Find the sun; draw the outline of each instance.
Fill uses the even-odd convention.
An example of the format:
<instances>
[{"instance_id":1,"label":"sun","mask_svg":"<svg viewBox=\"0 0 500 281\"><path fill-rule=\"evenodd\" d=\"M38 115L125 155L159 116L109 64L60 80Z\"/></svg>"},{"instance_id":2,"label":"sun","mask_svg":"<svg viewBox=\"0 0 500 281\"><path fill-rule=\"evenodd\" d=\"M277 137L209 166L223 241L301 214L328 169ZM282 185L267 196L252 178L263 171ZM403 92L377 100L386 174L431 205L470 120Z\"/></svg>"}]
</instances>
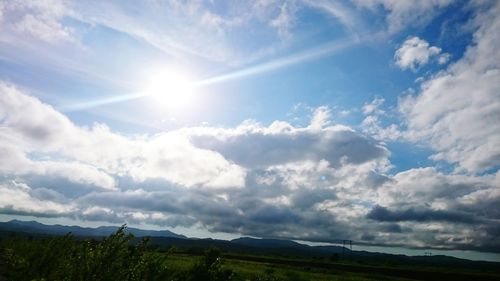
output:
<instances>
[{"instance_id":1,"label":"sun","mask_svg":"<svg viewBox=\"0 0 500 281\"><path fill-rule=\"evenodd\" d=\"M192 101L194 90L194 82L185 74L177 71L169 70L165 70L154 73L149 79L145 88L145 94L153 99L154 102L163 108L173 109L185 107L191 103Z\"/></svg>"}]
</instances>

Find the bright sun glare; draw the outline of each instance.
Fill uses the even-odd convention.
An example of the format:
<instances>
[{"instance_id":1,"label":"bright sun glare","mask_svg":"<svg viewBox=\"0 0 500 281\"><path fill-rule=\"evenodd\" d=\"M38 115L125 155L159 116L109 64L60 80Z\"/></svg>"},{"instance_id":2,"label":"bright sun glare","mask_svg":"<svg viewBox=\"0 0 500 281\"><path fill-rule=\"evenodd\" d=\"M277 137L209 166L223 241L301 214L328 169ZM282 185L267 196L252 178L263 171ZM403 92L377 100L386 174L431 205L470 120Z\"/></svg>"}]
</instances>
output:
<instances>
[{"instance_id":1,"label":"bright sun glare","mask_svg":"<svg viewBox=\"0 0 500 281\"><path fill-rule=\"evenodd\" d=\"M145 89L146 95L150 96L157 104L164 108L173 109L186 106L192 102L193 91L194 89L192 80L182 73L173 71L162 71L154 74L149 80Z\"/></svg>"}]
</instances>

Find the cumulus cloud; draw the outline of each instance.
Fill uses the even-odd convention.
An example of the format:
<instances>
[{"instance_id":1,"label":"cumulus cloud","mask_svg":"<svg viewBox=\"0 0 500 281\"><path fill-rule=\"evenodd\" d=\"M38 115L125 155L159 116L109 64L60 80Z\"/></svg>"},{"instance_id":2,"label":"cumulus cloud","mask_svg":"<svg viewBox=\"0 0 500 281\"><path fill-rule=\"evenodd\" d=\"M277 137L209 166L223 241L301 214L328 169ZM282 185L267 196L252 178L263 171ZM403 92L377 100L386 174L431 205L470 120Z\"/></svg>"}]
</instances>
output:
<instances>
[{"instance_id":1,"label":"cumulus cloud","mask_svg":"<svg viewBox=\"0 0 500 281\"><path fill-rule=\"evenodd\" d=\"M413 229L408 240L414 240L415 245L422 244L429 244L446 248L459 248L464 249L470 247L490 251L495 250L487 247L498 248L498 234L500 205L498 187L499 173L480 176L476 176L452 174L444 174L433 168L419 168L406 171L397 174L378 188L377 203L366 215L368 219L380 222L396 222ZM436 236L431 240L425 237L425 233L419 230L425 227L431 227ZM395 237L394 242L399 239Z\"/></svg>"},{"instance_id":2,"label":"cumulus cloud","mask_svg":"<svg viewBox=\"0 0 500 281\"><path fill-rule=\"evenodd\" d=\"M395 124L391 124L385 127L382 123L383 118L389 115L382 107L385 101L382 97L375 97L370 103L365 103L362 109L363 112L366 116L361 123L361 127L364 133L379 141L395 141L400 140L404 138L404 134L399 126Z\"/></svg>"},{"instance_id":3,"label":"cumulus cloud","mask_svg":"<svg viewBox=\"0 0 500 281\"><path fill-rule=\"evenodd\" d=\"M198 185L206 187L242 187L244 184L245 170L242 168L228 161L218 153L210 150L201 149L196 147L186 138L173 133L171 134L167 133L153 137L147 142L142 144L143 148L144 161L138 161L138 165L133 165L129 170L130 175L135 179L139 181L143 181L149 178L162 178L172 182L186 186L194 186ZM135 155L135 157L140 157L140 155Z\"/></svg>"},{"instance_id":4,"label":"cumulus cloud","mask_svg":"<svg viewBox=\"0 0 500 281\"><path fill-rule=\"evenodd\" d=\"M56 217L67 216L72 213L74 208L72 204L64 204L44 198L38 198L33 195L33 189L26 184L14 182L0 183L0 192L2 195L0 198L0 212L5 214L22 215L31 215L45 217Z\"/></svg>"},{"instance_id":5,"label":"cumulus cloud","mask_svg":"<svg viewBox=\"0 0 500 281\"><path fill-rule=\"evenodd\" d=\"M437 56L441 53L441 49L435 46L431 46L428 42L418 37L411 37L404 42L396 52L394 57L396 65L402 69L410 69L414 71L420 66L427 64L431 58ZM449 57L448 53L443 55L439 57L439 63L442 64L446 63Z\"/></svg>"},{"instance_id":6,"label":"cumulus cloud","mask_svg":"<svg viewBox=\"0 0 500 281\"><path fill-rule=\"evenodd\" d=\"M245 173L243 169L229 162L215 152L196 148L184 137L179 134L161 134L144 138L128 138L112 132L104 125L96 125L92 128L77 127L65 116L33 97L26 95L10 84L0 83L0 118L2 126L0 130L0 149L6 156L0 160L0 171L8 175L33 174L64 177L76 183L91 184L108 189L115 188L114 176L129 176L140 181L152 178L162 178L172 183L187 186L242 187Z\"/></svg>"},{"instance_id":7,"label":"cumulus cloud","mask_svg":"<svg viewBox=\"0 0 500 281\"><path fill-rule=\"evenodd\" d=\"M8 139L15 143L21 144L25 149L51 150L61 148L63 140L70 138L74 138L76 128L72 124L70 120L56 111L50 106L41 102L37 99L24 94L12 85L2 82L0 85L0 90L2 94L0 97L0 115L2 126L1 134L3 139ZM27 115L23 112L31 112Z\"/></svg>"},{"instance_id":8,"label":"cumulus cloud","mask_svg":"<svg viewBox=\"0 0 500 281\"><path fill-rule=\"evenodd\" d=\"M500 26L500 5L495 2L491 7L475 17L473 24L478 27L473 36L473 44L467 50L462 59L452 64L444 71L439 73L422 83L420 91L417 95L408 95L400 101L399 109L406 119L409 139L428 143L436 152L432 158L458 164L461 169L471 172L485 171L496 166L500 163L500 154L498 147L500 140L500 106L500 53L496 47L500 42L497 30Z\"/></svg>"},{"instance_id":9,"label":"cumulus cloud","mask_svg":"<svg viewBox=\"0 0 500 281\"><path fill-rule=\"evenodd\" d=\"M245 124L233 130L215 130L206 127L190 132L190 138L196 146L218 152L226 158L244 167L253 168L297 162L308 160L316 161L325 160L331 165L336 167L346 164L361 164L372 160L385 158L389 155L387 149L368 138L364 137L348 127L339 125L328 126L323 128L318 128L314 122L307 128L297 128L283 122L275 122L268 127L263 127L257 124Z\"/></svg>"},{"instance_id":10,"label":"cumulus cloud","mask_svg":"<svg viewBox=\"0 0 500 281\"><path fill-rule=\"evenodd\" d=\"M483 172L495 172L500 162L500 156L497 147L500 142L499 134L500 130L498 123L500 103L499 88L499 66L500 56L498 50L494 47L498 42L498 37L495 32L500 23L497 13L499 9L498 3L476 3L478 12L468 25L476 27L473 36L473 41L461 59L451 64L445 69L426 79L419 77L420 89L412 90L399 99L397 111L403 118L403 123L383 125L380 114L371 114L364 119L361 126L364 132L378 140L403 140L427 145L436 152L430 158L437 161L444 161L456 165L456 172L478 173ZM415 36L409 40L421 46L408 54L408 48L403 49L405 45L411 49L410 45L404 44L396 53L397 62L403 67L414 69L431 58L431 53L438 54L438 50L432 52L429 44ZM438 59L438 63L446 63L449 58L449 54L442 54ZM368 103L364 106L373 106Z\"/></svg>"},{"instance_id":11,"label":"cumulus cloud","mask_svg":"<svg viewBox=\"0 0 500 281\"><path fill-rule=\"evenodd\" d=\"M405 132L401 130L399 126L395 124L391 124L387 126L382 125L381 118L377 115L369 115L362 120L361 126L362 130L368 135L377 140L382 141L396 141L405 140Z\"/></svg>"},{"instance_id":12,"label":"cumulus cloud","mask_svg":"<svg viewBox=\"0 0 500 281\"><path fill-rule=\"evenodd\" d=\"M66 143L75 143L79 130L65 117L49 106L32 97L23 94L13 86L2 82L0 86L0 125L0 151L3 156L0 160L0 173L15 175L25 175L29 174L46 175L61 177L77 183L93 185L107 189L113 189L115 185L114 179L94 166L76 161L57 161L40 157L36 160L29 158L28 153L48 153L63 149Z\"/></svg>"}]
</instances>

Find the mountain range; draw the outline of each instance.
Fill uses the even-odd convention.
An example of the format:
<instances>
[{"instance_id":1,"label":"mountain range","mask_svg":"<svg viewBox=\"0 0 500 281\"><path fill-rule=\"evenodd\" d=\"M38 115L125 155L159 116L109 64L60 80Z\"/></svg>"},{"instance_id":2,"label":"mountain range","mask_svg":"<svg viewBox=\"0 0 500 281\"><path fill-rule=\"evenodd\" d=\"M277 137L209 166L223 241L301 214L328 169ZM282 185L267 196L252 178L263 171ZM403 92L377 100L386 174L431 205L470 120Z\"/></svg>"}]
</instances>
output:
<instances>
[{"instance_id":1,"label":"mountain range","mask_svg":"<svg viewBox=\"0 0 500 281\"><path fill-rule=\"evenodd\" d=\"M28 221L13 220L6 222L0 222L0 230L7 231L49 235L64 235L71 233L76 236L87 237L100 237L107 236L115 232L120 227L114 226L101 226L96 228L75 226L55 225L47 225L39 223L35 221ZM157 230L146 230L128 227L127 227L125 232L133 234L136 237L163 237L186 238L186 236L174 233L167 230L155 231Z\"/></svg>"}]
</instances>

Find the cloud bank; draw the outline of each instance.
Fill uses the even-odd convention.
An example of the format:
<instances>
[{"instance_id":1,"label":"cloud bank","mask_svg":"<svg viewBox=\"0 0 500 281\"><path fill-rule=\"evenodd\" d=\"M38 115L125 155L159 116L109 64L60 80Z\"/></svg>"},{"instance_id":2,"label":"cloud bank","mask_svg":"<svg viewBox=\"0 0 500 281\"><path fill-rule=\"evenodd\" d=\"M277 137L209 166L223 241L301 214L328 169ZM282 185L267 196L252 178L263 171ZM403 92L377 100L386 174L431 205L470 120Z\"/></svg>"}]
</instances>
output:
<instances>
[{"instance_id":1,"label":"cloud bank","mask_svg":"<svg viewBox=\"0 0 500 281\"><path fill-rule=\"evenodd\" d=\"M276 121L267 126L248 120L235 128L191 127L152 135L130 136L118 134L102 124L85 127L76 125L63 114L10 84L2 83L0 87L0 145L3 156L0 163L1 191L0 209L2 213L48 217L63 217L79 220L154 224L169 227L199 227L212 231L264 237L275 237L327 242L349 239L365 244L498 251L498 227L500 194L497 187L500 176L491 174L482 176L446 175L432 168L412 169L391 176L387 174L391 167L389 150L381 143L346 126L331 123L328 107L317 108L308 126L298 128L284 121ZM372 111L376 108L367 106L366 110Z\"/></svg>"}]
</instances>

